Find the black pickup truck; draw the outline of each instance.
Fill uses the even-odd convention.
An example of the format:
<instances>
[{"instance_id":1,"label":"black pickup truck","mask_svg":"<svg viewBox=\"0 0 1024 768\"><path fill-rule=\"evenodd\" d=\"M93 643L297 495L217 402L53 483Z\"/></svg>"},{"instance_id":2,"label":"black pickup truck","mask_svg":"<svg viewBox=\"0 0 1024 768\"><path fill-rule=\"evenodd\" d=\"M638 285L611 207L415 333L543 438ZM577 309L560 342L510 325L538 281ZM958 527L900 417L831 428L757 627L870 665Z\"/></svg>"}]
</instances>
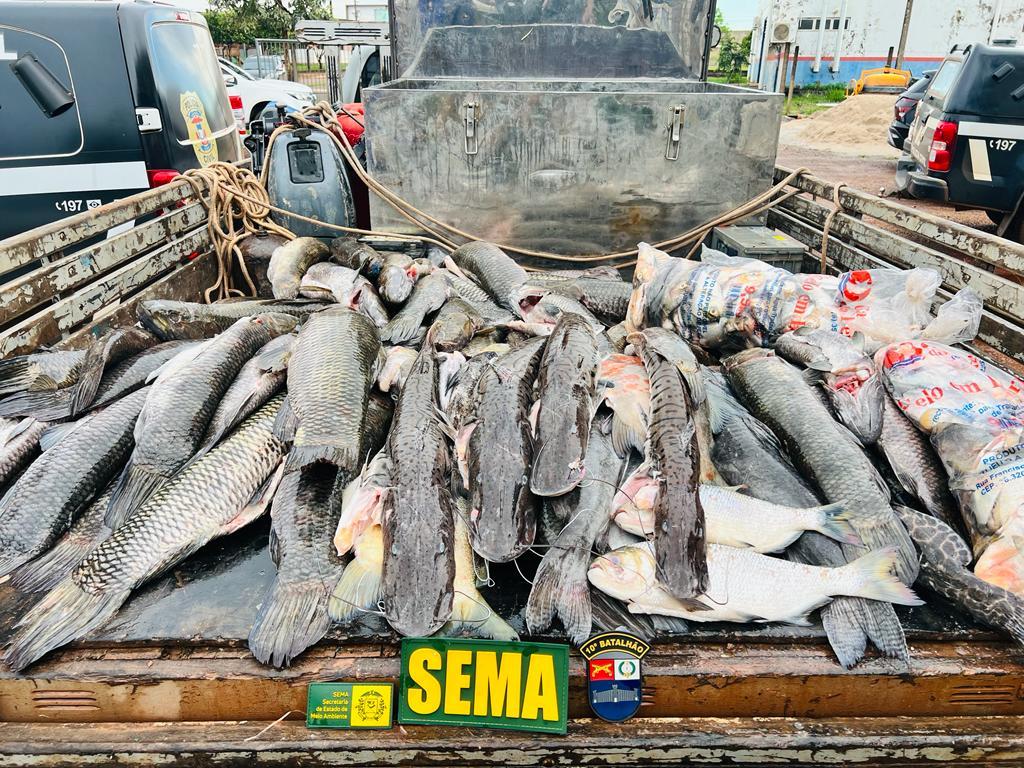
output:
<instances>
[{"instance_id":1,"label":"black pickup truck","mask_svg":"<svg viewBox=\"0 0 1024 768\"><path fill-rule=\"evenodd\" d=\"M975 44L961 50L954 49L945 59L933 78L917 109L917 114L898 164L896 187L916 198L947 202L960 209L984 209L999 227L999 234L1020 241L1024 239L1024 47Z\"/></svg>"}]
</instances>

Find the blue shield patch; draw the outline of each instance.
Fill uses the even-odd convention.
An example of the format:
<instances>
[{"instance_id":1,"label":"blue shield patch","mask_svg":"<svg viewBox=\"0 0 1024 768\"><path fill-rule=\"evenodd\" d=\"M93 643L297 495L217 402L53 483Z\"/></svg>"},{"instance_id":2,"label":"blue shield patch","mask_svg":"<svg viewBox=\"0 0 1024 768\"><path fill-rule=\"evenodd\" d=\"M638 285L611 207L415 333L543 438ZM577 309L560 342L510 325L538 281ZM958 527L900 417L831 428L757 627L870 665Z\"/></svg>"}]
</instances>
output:
<instances>
[{"instance_id":1,"label":"blue shield patch","mask_svg":"<svg viewBox=\"0 0 1024 768\"><path fill-rule=\"evenodd\" d=\"M646 642L626 633L618 632L607 632L591 638L581 646L580 651L587 660L588 698L591 708L598 717L611 722L621 722L635 715L642 701L642 658L651 648Z\"/></svg>"}]
</instances>

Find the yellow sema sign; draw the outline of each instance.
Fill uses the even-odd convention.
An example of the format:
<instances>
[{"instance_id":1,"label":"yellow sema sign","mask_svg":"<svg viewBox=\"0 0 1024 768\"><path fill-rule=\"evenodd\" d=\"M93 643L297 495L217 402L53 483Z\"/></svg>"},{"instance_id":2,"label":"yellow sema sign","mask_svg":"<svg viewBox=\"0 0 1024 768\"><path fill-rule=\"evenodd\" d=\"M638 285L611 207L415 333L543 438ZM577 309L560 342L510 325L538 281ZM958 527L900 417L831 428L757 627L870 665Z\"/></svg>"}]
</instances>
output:
<instances>
[{"instance_id":1,"label":"yellow sema sign","mask_svg":"<svg viewBox=\"0 0 1024 768\"><path fill-rule=\"evenodd\" d=\"M402 641L402 671L398 722L408 723L479 726L544 732L565 733L567 716L568 647L563 645L526 643L511 643L455 639L407 639Z\"/></svg>"}]
</instances>

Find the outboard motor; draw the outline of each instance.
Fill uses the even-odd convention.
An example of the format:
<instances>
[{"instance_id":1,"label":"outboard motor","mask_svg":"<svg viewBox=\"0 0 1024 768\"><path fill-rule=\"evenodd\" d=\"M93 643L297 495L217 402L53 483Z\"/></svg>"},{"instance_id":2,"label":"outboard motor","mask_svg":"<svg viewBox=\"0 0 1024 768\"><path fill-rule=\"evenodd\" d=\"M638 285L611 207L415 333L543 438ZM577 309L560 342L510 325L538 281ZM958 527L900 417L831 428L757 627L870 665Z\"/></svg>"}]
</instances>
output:
<instances>
[{"instance_id":1,"label":"outboard motor","mask_svg":"<svg viewBox=\"0 0 1024 768\"><path fill-rule=\"evenodd\" d=\"M356 213L345 161L330 137L324 132L301 128L277 135L266 161L268 165L267 187L271 205L327 223L351 227L356 226ZM272 213L272 220L298 235L333 239L340 233L336 230L276 213Z\"/></svg>"}]
</instances>

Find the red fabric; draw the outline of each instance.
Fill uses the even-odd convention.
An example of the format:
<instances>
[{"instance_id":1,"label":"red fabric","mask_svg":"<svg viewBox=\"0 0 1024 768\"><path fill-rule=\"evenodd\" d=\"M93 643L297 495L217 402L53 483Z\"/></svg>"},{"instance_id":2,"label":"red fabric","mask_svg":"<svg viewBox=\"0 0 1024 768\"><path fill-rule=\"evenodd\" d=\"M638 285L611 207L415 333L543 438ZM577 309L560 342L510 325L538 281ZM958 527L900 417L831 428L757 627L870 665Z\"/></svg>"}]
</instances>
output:
<instances>
[{"instance_id":1,"label":"red fabric","mask_svg":"<svg viewBox=\"0 0 1024 768\"><path fill-rule=\"evenodd\" d=\"M364 131L364 105L361 103L344 104L344 109L359 120L357 121L343 112L338 113L339 122L345 135L350 143L354 145L361 137Z\"/></svg>"}]
</instances>

